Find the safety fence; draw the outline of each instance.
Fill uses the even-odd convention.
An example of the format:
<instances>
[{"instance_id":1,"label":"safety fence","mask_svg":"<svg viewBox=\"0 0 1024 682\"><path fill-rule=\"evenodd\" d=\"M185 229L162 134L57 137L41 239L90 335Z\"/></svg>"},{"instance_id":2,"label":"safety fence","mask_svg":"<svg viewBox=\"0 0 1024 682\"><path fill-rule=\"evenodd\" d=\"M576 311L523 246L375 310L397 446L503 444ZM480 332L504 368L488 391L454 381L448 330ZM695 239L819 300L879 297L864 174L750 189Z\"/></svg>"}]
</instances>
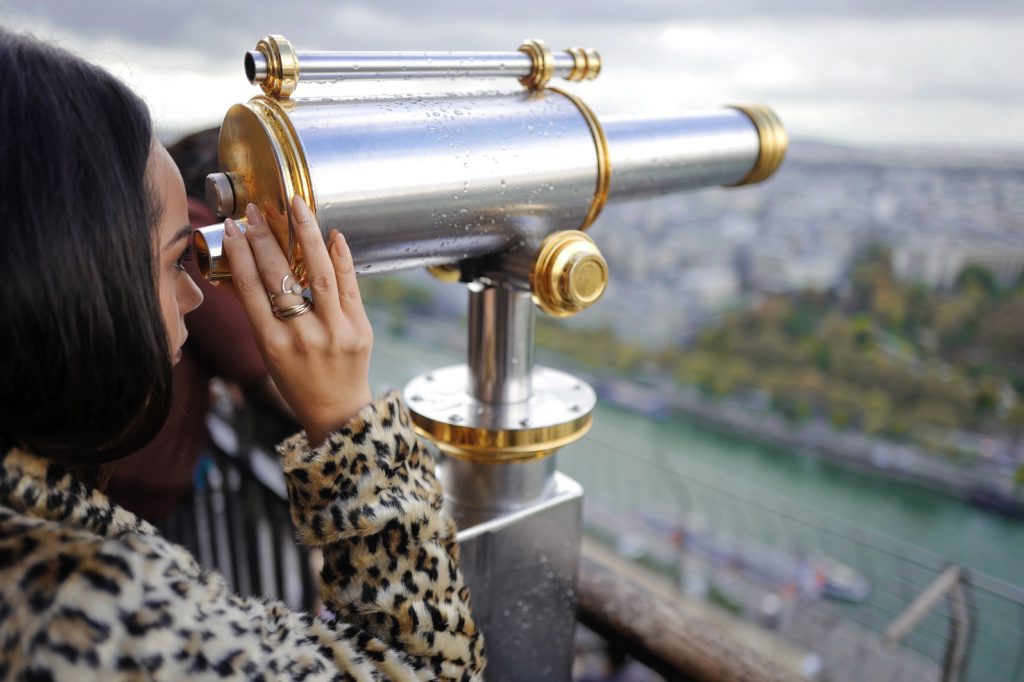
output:
<instances>
[{"instance_id":1,"label":"safety fence","mask_svg":"<svg viewBox=\"0 0 1024 682\"><path fill-rule=\"evenodd\" d=\"M1024 681L1024 589L976 571L962 570L935 554L750 485L743 494L678 466L671 451L639 439L631 451L593 440L587 444L585 455L562 457L559 468L581 482L586 490L585 517L590 533L623 555L671 578L682 596L712 602L744 619L755 621L803 648L812 660L805 673L823 680L987 680Z\"/></svg>"}]
</instances>

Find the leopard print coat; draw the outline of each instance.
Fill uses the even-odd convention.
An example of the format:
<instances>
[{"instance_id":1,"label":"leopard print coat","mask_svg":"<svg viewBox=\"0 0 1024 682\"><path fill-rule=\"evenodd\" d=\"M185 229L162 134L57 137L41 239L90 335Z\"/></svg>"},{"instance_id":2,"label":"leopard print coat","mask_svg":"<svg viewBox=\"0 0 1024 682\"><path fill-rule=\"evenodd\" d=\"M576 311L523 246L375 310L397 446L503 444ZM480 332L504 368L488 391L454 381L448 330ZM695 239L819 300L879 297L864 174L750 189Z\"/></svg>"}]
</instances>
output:
<instances>
[{"instance_id":1,"label":"leopard print coat","mask_svg":"<svg viewBox=\"0 0 1024 682\"><path fill-rule=\"evenodd\" d=\"M330 622L292 611L281 603L230 594L220 574L201 570L188 551L161 538L150 524L110 502L102 493L77 481L61 466L17 449L6 452L0 463L0 679L33 680L480 680L484 664L484 644L469 611L469 596L458 568L453 523L439 515L442 491L433 474L433 459L418 443L401 400L394 393L366 407L322 446L311 450L301 432L278 447L287 482L294 524L301 543L323 549L322 599L337 618Z\"/></svg>"}]
</instances>

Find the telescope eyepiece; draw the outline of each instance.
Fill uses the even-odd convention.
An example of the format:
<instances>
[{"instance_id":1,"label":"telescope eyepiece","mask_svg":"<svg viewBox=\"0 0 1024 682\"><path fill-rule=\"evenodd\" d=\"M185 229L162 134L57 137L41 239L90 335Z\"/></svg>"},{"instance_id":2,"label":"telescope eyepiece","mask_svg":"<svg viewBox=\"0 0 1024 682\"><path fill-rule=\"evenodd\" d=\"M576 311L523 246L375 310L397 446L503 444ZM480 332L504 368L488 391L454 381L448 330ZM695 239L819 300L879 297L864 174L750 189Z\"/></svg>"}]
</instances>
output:
<instances>
[{"instance_id":1,"label":"telescope eyepiece","mask_svg":"<svg viewBox=\"0 0 1024 682\"><path fill-rule=\"evenodd\" d=\"M262 52L255 50L246 52L244 59L244 68L247 80L252 84L258 84L266 80L268 73L268 66L266 57Z\"/></svg>"}]
</instances>

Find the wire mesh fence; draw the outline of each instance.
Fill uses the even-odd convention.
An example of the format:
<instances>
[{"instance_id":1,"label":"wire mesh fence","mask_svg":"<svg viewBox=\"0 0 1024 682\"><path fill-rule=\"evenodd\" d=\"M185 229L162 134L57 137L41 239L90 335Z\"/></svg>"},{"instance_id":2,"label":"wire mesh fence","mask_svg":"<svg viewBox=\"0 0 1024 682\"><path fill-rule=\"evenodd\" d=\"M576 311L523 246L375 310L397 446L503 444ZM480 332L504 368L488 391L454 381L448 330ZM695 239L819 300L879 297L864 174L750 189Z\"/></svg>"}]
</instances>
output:
<instances>
[{"instance_id":1,"label":"wire mesh fence","mask_svg":"<svg viewBox=\"0 0 1024 682\"><path fill-rule=\"evenodd\" d=\"M950 565L938 555L861 526L854 525L752 485L741 495L731 486L681 470L669 450L638 439L633 450L592 439L576 454L561 455L560 468L583 484L587 492L585 514L590 530L625 554L674 578L680 590L714 601L741 616L762 622L822 658L822 680L943 679L953 626L960 624L945 599L937 602L896 645L884 642L887 630ZM966 665L959 679L1024 681L1024 589L976 571L965 571L961 580L969 595L963 632L968 636Z\"/></svg>"}]
</instances>

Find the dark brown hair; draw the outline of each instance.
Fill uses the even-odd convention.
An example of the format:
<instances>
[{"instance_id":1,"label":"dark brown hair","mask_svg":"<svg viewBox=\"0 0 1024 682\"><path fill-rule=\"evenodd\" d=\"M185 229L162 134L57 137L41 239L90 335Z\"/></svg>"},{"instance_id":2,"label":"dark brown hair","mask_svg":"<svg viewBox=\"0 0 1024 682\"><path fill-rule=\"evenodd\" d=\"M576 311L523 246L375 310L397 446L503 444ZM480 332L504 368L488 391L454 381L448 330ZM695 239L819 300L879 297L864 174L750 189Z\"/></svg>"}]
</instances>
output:
<instances>
[{"instance_id":1,"label":"dark brown hair","mask_svg":"<svg viewBox=\"0 0 1024 682\"><path fill-rule=\"evenodd\" d=\"M205 179L208 174L216 172L218 168L218 158L219 126L195 132L184 136L167 148L169 153L182 175L187 195L200 199L205 198Z\"/></svg>"},{"instance_id":2,"label":"dark brown hair","mask_svg":"<svg viewBox=\"0 0 1024 682\"><path fill-rule=\"evenodd\" d=\"M171 400L171 365L155 279L153 236L160 210L146 182L146 169L153 142L153 131L146 105L110 73L49 44L0 30L0 234L0 440L4 450L15 444L74 465L76 469L108 461L132 452L151 440L165 420Z\"/></svg>"}]
</instances>

